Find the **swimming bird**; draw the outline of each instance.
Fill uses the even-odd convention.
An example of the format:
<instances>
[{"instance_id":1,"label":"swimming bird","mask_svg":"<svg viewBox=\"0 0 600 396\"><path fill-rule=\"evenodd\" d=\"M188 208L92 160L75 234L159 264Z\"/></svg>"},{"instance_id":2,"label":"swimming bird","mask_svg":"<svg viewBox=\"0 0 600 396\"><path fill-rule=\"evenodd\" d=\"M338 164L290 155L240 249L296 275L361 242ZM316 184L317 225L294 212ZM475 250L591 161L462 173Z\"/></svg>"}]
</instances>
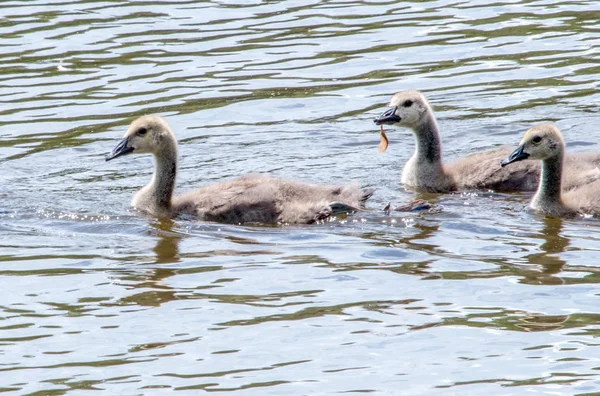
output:
<instances>
[{"instance_id":1,"label":"swimming bird","mask_svg":"<svg viewBox=\"0 0 600 396\"><path fill-rule=\"evenodd\" d=\"M451 164L443 164L442 159L442 151L439 130L434 113L425 96L418 91L402 91L395 94L390 101L390 108L373 121L378 125L399 125L411 129L416 139L416 148L414 154L406 163L402 173L402 182L407 186L423 191L440 193L468 189L481 189L501 191L535 191L539 179L540 165L534 162L523 162L509 168L500 167L500 161L511 153L515 147L502 147L495 150L472 154ZM567 159L567 167L574 169L565 180L564 188L568 189L588 183L592 179L600 178L598 167L600 163L600 154L587 154Z\"/></svg>"},{"instance_id":2,"label":"swimming bird","mask_svg":"<svg viewBox=\"0 0 600 396\"><path fill-rule=\"evenodd\" d=\"M107 161L126 155L148 153L153 154L155 161L155 169L150 183L137 192L133 197L132 206L158 217L173 217L182 213L194 215L203 220L228 223L268 223L309 224L339 214L363 210L367 199L374 193L374 188L361 189L354 185L337 186L333 185L304 184L289 180L254 174L207 186L174 197L178 158L177 141L174 134L164 119L155 115L140 117L131 123L124 137L106 158Z\"/></svg>"},{"instance_id":3,"label":"swimming bird","mask_svg":"<svg viewBox=\"0 0 600 396\"><path fill-rule=\"evenodd\" d=\"M562 183L564 169L563 169L565 145L564 140L558 128L551 124L539 124L529 129L525 134L519 145L510 156L500 163L504 167L510 164L528 159L535 160L541 160L541 177L537 191L530 203L532 209L557 217L571 217L581 214L600 215L600 181L594 181L580 187L574 188L563 194Z\"/></svg>"}]
</instances>

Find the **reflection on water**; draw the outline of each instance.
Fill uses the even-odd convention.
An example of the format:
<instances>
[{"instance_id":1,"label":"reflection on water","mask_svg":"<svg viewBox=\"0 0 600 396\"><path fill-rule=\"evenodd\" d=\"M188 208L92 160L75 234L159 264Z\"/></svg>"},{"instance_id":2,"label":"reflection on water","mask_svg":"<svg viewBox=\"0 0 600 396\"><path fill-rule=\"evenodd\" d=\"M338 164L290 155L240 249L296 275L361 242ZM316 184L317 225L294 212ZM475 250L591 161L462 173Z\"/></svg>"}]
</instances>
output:
<instances>
[{"instance_id":1,"label":"reflection on water","mask_svg":"<svg viewBox=\"0 0 600 396\"><path fill-rule=\"evenodd\" d=\"M168 219L158 219L156 224L155 224L158 229L158 240L155 247L153 249L156 255L156 259L155 264L170 264L179 262L180 260L178 256L179 252L179 248L178 246L183 236L174 232L173 227L176 226L175 221Z\"/></svg>"},{"instance_id":2,"label":"reflection on water","mask_svg":"<svg viewBox=\"0 0 600 396\"><path fill-rule=\"evenodd\" d=\"M534 264L539 265L539 269L540 275L526 276L523 281L529 283L538 282L542 284L562 284L563 280L559 277L552 276L561 273L566 263L565 260L561 259L559 254L565 252L569 244L569 239L562 236L561 232L563 228L563 220L559 218L545 217L542 220L544 225L540 233L539 237L544 242L539 246L540 252L531 254L526 257L529 264Z\"/></svg>"},{"instance_id":3,"label":"reflection on water","mask_svg":"<svg viewBox=\"0 0 600 396\"><path fill-rule=\"evenodd\" d=\"M600 387L597 371L598 301L600 229L596 221L560 220L526 212L529 194L462 193L420 195L401 187L399 172L415 147L409 130L389 129L390 148L384 155L377 152L379 135L371 120L399 89L419 89L426 93L438 116L446 160L515 141L534 122L555 121L563 131L570 151L598 149L597 13L594 1L458 2L329 2L131 2L14 0L0 4L0 266L4 294L0 301L0 391L17 394L68 394L93 389L109 394L163 394L165 390L226 392L240 394L332 394L336 393L425 394L594 394ZM314 182L331 183L353 180L378 188L367 212L317 226L259 227L201 223L189 218L158 220L128 208L132 195L151 178L152 160L141 155L126 163L106 163L103 158L134 117L151 112L165 116L178 134L180 161L178 192L248 172L262 172ZM421 212L382 212L387 203L398 205L425 198L435 209Z\"/></svg>"}]
</instances>

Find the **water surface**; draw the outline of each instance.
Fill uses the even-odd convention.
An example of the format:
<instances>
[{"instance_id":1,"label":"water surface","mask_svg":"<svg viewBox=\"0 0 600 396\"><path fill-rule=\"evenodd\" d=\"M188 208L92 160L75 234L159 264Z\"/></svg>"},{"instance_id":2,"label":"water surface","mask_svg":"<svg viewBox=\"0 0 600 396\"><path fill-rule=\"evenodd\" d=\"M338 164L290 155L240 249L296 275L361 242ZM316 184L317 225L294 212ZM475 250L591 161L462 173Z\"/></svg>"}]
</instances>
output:
<instances>
[{"instance_id":1,"label":"water surface","mask_svg":"<svg viewBox=\"0 0 600 396\"><path fill-rule=\"evenodd\" d=\"M408 130L390 129L390 149L383 155L377 153L378 133L372 121L398 89L420 89L435 107L447 159L517 141L532 123L554 121L563 131L570 151L599 149L598 18L600 7L595 1L276 1L78 1L25 0L0 3L0 282L0 389L8 394L73 395L92 390L121 395L216 392L244 395L335 394L469 395L590 394L600 391L599 363L600 307L600 226L594 221L552 219L525 211L529 195L482 192L420 196L402 188L399 173L415 146ZM153 112L166 118L180 138L179 192L252 171L315 182L336 183L353 180L379 189L368 205L374 211L319 225L272 227L223 225L184 219L160 220L129 209L131 195L151 178L152 159L134 155L107 163L103 160L135 117ZM379 210L389 202L404 203L422 196L435 204L435 212L386 215Z\"/></svg>"}]
</instances>

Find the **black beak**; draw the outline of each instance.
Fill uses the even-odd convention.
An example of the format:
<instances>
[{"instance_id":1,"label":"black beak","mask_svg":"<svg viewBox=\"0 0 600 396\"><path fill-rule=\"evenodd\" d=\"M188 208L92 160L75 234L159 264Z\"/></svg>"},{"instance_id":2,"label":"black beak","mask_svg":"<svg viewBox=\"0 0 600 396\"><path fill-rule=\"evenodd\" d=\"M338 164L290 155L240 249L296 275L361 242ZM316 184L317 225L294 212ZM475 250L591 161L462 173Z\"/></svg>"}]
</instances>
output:
<instances>
[{"instance_id":1,"label":"black beak","mask_svg":"<svg viewBox=\"0 0 600 396\"><path fill-rule=\"evenodd\" d=\"M399 108L396 106L390 108L386 111L373 120L374 121L376 125L391 124L397 123L401 121L401 117L397 116L395 111Z\"/></svg>"},{"instance_id":2,"label":"black beak","mask_svg":"<svg viewBox=\"0 0 600 396\"><path fill-rule=\"evenodd\" d=\"M501 162L501 166L503 167L511 163L521 161L526 159L531 155L529 154L524 152L524 145L519 145L521 146L517 147L509 157L505 159Z\"/></svg>"},{"instance_id":3,"label":"black beak","mask_svg":"<svg viewBox=\"0 0 600 396\"><path fill-rule=\"evenodd\" d=\"M105 157L105 161L109 161L120 156L126 155L132 153L134 150L134 148L128 146L128 138L123 138L113 150L110 154Z\"/></svg>"}]
</instances>

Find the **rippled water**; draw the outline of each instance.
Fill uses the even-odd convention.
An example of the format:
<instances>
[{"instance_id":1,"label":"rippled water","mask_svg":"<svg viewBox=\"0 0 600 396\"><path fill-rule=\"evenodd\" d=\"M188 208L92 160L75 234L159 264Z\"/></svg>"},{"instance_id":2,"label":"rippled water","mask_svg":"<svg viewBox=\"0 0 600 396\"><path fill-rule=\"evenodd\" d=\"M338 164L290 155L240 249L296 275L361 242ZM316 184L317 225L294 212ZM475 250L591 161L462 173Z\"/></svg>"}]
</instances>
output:
<instances>
[{"instance_id":1,"label":"rippled water","mask_svg":"<svg viewBox=\"0 0 600 396\"><path fill-rule=\"evenodd\" d=\"M125 395L218 391L260 395L359 393L445 395L591 394L600 391L600 263L600 228L597 221L563 221L525 212L528 195L481 193L419 196L402 188L398 175L415 146L408 130L389 130L390 148L384 156L377 153L378 133L372 122L396 90L422 89L436 109L447 160L499 144L516 144L526 128L540 121L556 121L572 150L599 150L598 63L600 5L595 1L293 1L19 1L0 2L0 273L3 291L0 302L0 392L43 395L82 394L85 389ZM134 117L150 113L164 115L179 135L181 162L178 191L251 171L326 183L354 180L379 188L369 205L373 209L422 197L438 205L434 212L386 215L379 210L316 226L272 227L219 225L186 219L158 220L129 209L130 196L152 175L152 159L141 155L107 163L103 160Z\"/></svg>"}]
</instances>

